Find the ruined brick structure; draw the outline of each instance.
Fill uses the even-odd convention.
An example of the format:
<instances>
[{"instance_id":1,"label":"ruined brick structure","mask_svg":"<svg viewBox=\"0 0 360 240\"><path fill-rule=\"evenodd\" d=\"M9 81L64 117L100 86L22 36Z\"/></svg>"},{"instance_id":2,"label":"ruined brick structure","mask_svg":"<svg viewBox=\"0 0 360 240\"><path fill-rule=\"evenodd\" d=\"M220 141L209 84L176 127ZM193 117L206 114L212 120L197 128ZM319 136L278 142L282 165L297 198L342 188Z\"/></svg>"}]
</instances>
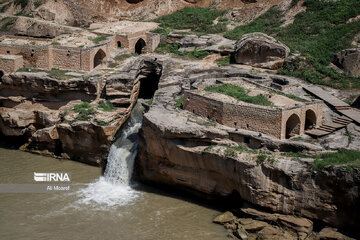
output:
<instances>
[{"instance_id":1,"label":"ruined brick structure","mask_svg":"<svg viewBox=\"0 0 360 240\"><path fill-rule=\"evenodd\" d=\"M108 59L112 51L120 47L126 48L131 52L135 52L140 54L146 52L153 52L159 43L160 39L159 35L149 32L157 27L157 23L144 23L140 31L136 27L139 23L125 21L125 23L119 22L108 25L102 26L101 30L79 33L75 36L69 35L61 35L53 39L45 39L16 36L2 36L0 44L0 62L6 62L0 70L6 73L15 72L18 68L25 67L48 69L55 68L88 71L93 69ZM15 58L10 56L19 56L23 60L17 60L12 67L9 67L10 62L9 58ZM104 35L106 39L98 43L94 43L91 39ZM83 37L83 45L80 45L75 39Z\"/></svg>"},{"instance_id":2,"label":"ruined brick structure","mask_svg":"<svg viewBox=\"0 0 360 240\"><path fill-rule=\"evenodd\" d=\"M242 129L264 133L280 139L284 139L299 135L304 133L306 129L313 128L320 125L322 122L322 111L323 103L320 101L309 102L296 104L296 106L288 107L271 107L252 104L239 101L232 103L212 98L198 90L185 91L184 100L184 109L227 126Z\"/></svg>"}]
</instances>

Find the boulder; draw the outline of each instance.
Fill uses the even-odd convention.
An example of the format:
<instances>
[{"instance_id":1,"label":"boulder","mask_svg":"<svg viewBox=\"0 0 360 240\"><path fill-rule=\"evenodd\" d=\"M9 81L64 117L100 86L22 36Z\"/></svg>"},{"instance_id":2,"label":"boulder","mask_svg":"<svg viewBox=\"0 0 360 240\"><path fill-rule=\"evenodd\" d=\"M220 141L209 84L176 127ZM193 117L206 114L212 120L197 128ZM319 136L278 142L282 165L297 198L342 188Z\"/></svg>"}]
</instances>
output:
<instances>
[{"instance_id":1,"label":"boulder","mask_svg":"<svg viewBox=\"0 0 360 240\"><path fill-rule=\"evenodd\" d=\"M342 51L338 53L333 57L332 62L335 65L343 71L348 75L350 76L359 77L360 75L360 48L354 48L352 49L347 49Z\"/></svg>"},{"instance_id":2,"label":"boulder","mask_svg":"<svg viewBox=\"0 0 360 240\"><path fill-rule=\"evenodd\" d=\"M233 221L237 218L230 212L228 211L216 217L216 218L212 221L216 223L223 224L228 223Z\"/></svg>"},{"instance_id":3,"label":"boulder","mask_svg":"<svg viewBox=\"0 0 360 240\"><path fill-rule=\"evenodd\" d=\"M259 211L255 209L247 208L243 209L241 209L241 211L259 220L265 220L263 221L273 222L285 227L293 230L297 232L302 232L308 234L312 231L313 227L313 222L308 219L289 215L277 214L273 214Z\"/></svg>"},{"instance_id":4,"label":"boulder","mask_svg":"<svg viewBox=\"0 0 360 240\"><path fill-rule=\"evenodd\" d=\"M266 68L271 69L277 69L281 67L288 56L290 51L290 49L286 46L272 37L269 36L263 33L252 33L246 34L240 39L235 46L235 52L234 57L236 63L250 65L256 67Z\"/></svg>"}]
</instances>

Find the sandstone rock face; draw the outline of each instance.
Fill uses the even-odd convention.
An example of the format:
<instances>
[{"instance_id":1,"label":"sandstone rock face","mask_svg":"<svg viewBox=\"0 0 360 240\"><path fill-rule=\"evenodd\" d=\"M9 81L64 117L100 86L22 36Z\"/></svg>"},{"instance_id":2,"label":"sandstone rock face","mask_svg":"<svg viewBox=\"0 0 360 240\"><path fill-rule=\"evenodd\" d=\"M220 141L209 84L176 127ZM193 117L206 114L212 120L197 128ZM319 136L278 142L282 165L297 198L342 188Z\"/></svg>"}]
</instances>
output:
<instances>
[{"instance_id":1,"label":"sandstone rock face","mask_svg":"<svg viewBox=\"0 0 360 240\"><path fill-rule=\"evenodd\" d=\"M358 77L360 76L360 48L356 48L354 49L347 49L340 52L333 57L332 62L334 64L339 68L344 71L347 75L351 76Z\"/></svg>"},{"instance_id":2,"label":"sandstone rock face","mask_svg":"<svg viewBox=\"0 0 360 240\"><path fill-rule=\"evenodd\" d=\"M140 76L142 59L139 58L129 65L124 66L124 71L105 80L101 77L94 77L90 75L84 78L80 76L68 79L56 79L43 72L33 73L21 72L3 76L0 80L0 133L2 137L16 137L24 141L20 149L51 156L75 160L98 166L105 164L109 148L117 131L129 116L133 105L137 99L140 85L137 77ZM100 101L115 101L119 99L126 100L123 105L116 107L111 111L104 111L98 107ZM79 114L73 107L87 101L92 110L86 117L78 118Z\"/></svg>"},{"instance_id":3,"label":"sandstone rock face","mask_svg":"<svg viewBox=\"0 0 360 240\"><path fill-rule=\"evenodd\" d=\"M261 33L251 33L243 36L241 40L236 44L235 49L235 55L234 55L236 63L250 65L255 67L259 67L271 69L277 69L281 67L288 56L290 51L290 49L286 46L275 39L265 34Z\"/></svg>"}]
</instances>

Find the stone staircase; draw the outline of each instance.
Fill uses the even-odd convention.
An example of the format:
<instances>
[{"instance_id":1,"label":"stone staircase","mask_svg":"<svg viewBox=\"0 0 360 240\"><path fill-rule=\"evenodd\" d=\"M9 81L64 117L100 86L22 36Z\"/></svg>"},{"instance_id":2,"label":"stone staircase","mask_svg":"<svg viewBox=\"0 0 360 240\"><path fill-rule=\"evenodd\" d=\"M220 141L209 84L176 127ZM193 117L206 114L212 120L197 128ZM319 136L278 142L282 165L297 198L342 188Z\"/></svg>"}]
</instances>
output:
<instances>
[{"instance_id":1,"label":"stone staircase","mask_svg":"<svg viewBox=\"0 0 360 240\"><path fill-rule=\"evenodd\" d=\"M311 136L316 137L321 137L330 134L335 131L345 127L350 123L353 121L353 120L345 116L340 116L330 122L323 123L322 125L314 129L309 130L305 131L305 133Z\"/></svg>"}]
</instances>

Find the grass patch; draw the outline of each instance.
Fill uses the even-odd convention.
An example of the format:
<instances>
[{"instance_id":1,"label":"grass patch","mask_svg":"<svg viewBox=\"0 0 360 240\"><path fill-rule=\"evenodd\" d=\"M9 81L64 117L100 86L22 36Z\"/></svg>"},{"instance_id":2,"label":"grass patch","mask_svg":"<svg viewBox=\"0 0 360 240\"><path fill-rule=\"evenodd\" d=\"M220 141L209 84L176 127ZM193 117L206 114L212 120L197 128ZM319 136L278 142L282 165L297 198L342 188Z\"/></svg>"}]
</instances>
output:
<instances>
[{"instance_id":1,"label":"grass patch","mask_svg":"<svg viewBox=\"0 0 360 240\"><path fill-rule=\"evenodd\" d=\"M315 158L315 160L312 166L312 170L318 171L322 169L326 166L332 166L346 164L346 168L347 167L353 168L352 167L360 168L360 152L352 150L341 149L337 151L339 152L321 154Z\"/></svg>"},{"instance_id":2,"label":"grass patch","mask_svg":"<svg viewBox=\"0 0 360 240\"><path fill-rule=\"evenodd\" d=\"M243 34L254 32L263 32L274 37L289 46L292 51L298 51L308 59L304 62L299 61L289 64L285 64L283 69L278 72L282 74L300 78L315 84L319 84L341 89L360 88L360 77L349 77L328 67L333 55L341 50L351 47L351 43L354 37L360 30L360 22L346 23L348 19L352 18L360 14L360 1L356 0L323 1L319 0L305 0L304 4L308 10L297 15L293 24L281 28L283 14L279 10L272 8L251 23L247 25L237 27L233 30L226 33L224 37L237 40L241 38Z\"/></svg>"},{"instance_id":3,"label":"grass patch","mask_svg":"<svg viewBox=\"0 0 360 240\"><path fill-rule=\"evenodd\" d=\"M98 44L103 41L107 39L109 37L105 35L99 35L101 36L93 37L89 37L88 39L92 41L94 44Z\"/></svg>"},{"instance_id":4,"label":"grass patch","mask_svg":"<svg viewBox=\"0 0 360 240\"><path fill-rule=\"evenodd\" d=\"M211 54L210 52L201 50L195 49L192 51L187 51L181 52L177 49L179 49L179 44L177 43L160 43L154 52L164 54L169 53L173 54L176 57L182 57L194 59L198 59L198 60L202 59Z\"/></svg>"},{"instance_id":5,"label":"grass patch","mask_svg":"<svg viewBox=\"0 0 360 240\"><path fill-rule=\"evenodd\" d=\"M226 32L226 25L224 22L220 22L217 24L213 24L213 21L217 18L225 14L227 11L222 11L209 8L193 7L186 7L171 14L155 19L156 22L160 23L160 27L163 28L155 31L161 34L166 35L174 29L191 29L191 31L200 34L208 34Z\"/></svg>"},{"instance_id":6,"label":"grass patch","mask_svg":"<svg viewBox=\"0 0 360 240\"><path fill-rule=\"evenodd\" d=\"M115 110L116 109L113 105L109 100L106 101L100 100L98 104L98 108L99 108L106 112L111 112Z\"/></svg>"},{"instance_id":7,"label":"grass patch","mask_svg":"<svg viewBox=\"0 0 360 240\"><path fill-rule=\"evenodd\" d=\"M214 86L209 86L204 89L207 91L221 93L235 98L238 100L243 101L249 103L266 106L273 106L273 105L264 95L250 96L248 95L248 91L245 89L243 87L231 84L222 84L224 85Z\"/></svg>"},{"instance_id":8,"label":"grass patch","mask_svg":"<svg viewBox=\"0 0 360 240\"><path fill-rule=\"evenodd\" d=\"M70 71L66 70L61 70L56 68L52 68L49 72L48 70L47 72L49 76L54 78L63 80L64 79L69 79L74 77L75 76L70 75L66 75L66 73Z\"/></svg>"},{"instance_id":9,"label":"grass patch","mask_svg":"<svg viewBox=\"0 0 360 240\"><path fill-rule=\"evenodd\" d=\"M122 61L126 59L131 57L138 56L138 54L136 53L131 53L129 54L123 54L115 56L114 59L116 61Z\"/></svg>"},{"instance_id":10,"label":"grass patch","mask_svg":"<svg viewBox=\"0 0 360 240\"><path fill-rule=\"evenodd\" d=\"M101 126L108 126L108 123L105 122L100 120L101 121L97 121L97 124Z\"/></svg>"},{"instance_id":11,"label":"grass patch","mask_svg":"<svg viewBox=\"0 0 360 240\"><path fill-rule=\"evenodd\" d=\"M23 67L24 68L20 68L16 71L19 72L45 72L45 70L35 68Z\"/></svg>"},{"instance_id":12,"label":"grass patch","mask_svg":"<svg viewBox=\"0 0 360 240\"><path fill-rule=\"evenodd\" d=\"M91 116L91 115L95 113L95 109L88 103L87 102L83 102L83 103L76 105L72 108L72 110L78 113L78 114L75 119L81 121L86 121L90 120Z\"/></svg>"},{"instance_id":13,"label":"grass patch","mask_svg":"<svg viewBox=\"0 0 360 240\"><path fill-rule=\"evenodd\" d=\"M184 95L181 95L176 101L175 108L178 109L183 109L184 97Z\"/></svg>"},{"instance_id":14,"label":"grass patch","mask_svg":"<svg viewBox=\"0 0 360 240\"><path fill-rule=\"evenodd\" d=\"M108 64L109 69L110 68L114 68L118 66L118 63L112 62Z\"/></svg>"},{"instance_id":15,"label":"grass patch","mask_svg":"<svg viewBox=\"0 0 360 240\"><path fill-rule=\"evenodd\" d=\"M54 46L61 45L59 42L55 41L50 44L52 45L56 45Z\"/></svg>"},{"instance_id":16,"label":"grass patch","mask_svg":"<svg viewBox=\"0 0 360 240\"><path fill-rule=\"evenodd\" d=\"M230 55L224 57L222 57L215 60L216 63L221 66L225 66L230 65Z\"/></svg>"},{"instance_id":17,"label":"grass patch","mask_svg":"<svg viewBox=\"0 0 360 240\"><path fill-rule=\"evenodd\" d=\"M149 105L151 105L153 102L153 98L150 99L145 102Z\"/></svg>"}]
</instances>

